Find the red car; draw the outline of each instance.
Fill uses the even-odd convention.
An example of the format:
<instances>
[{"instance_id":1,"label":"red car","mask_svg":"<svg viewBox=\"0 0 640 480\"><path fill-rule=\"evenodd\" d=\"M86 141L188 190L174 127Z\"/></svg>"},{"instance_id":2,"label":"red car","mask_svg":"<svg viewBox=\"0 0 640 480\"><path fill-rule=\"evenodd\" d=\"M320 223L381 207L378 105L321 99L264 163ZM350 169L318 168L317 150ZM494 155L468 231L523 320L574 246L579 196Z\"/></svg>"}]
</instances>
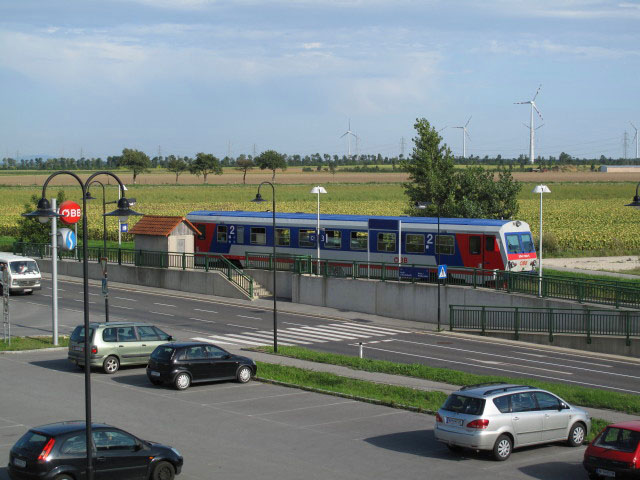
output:
<instances>
[{"instance_id":1,"label":"red car","mask_svg":"<svg viewBox=\"0 0 640 480\"><path fill-rule=\"evenodd\" d=\"M640 420L611 424L601 432L585 450L583 464L588 473L590 479L607 478L640 479Z\"/></svg>"}]
</instances>

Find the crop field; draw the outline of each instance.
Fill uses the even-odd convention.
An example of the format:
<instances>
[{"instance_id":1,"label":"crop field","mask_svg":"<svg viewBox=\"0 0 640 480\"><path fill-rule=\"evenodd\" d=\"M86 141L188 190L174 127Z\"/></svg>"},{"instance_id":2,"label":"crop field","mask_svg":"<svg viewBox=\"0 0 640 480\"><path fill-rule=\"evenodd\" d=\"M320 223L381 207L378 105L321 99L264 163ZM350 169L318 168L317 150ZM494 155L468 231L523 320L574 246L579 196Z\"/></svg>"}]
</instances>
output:
<instances>
[{"instance_id":1,"label":"crop field","mask_svg":"<svg viewBox=\"0 0 640 480\"><path fill-rule=\"evenodd\" d=\"M624 206L631 201L635 191L635 183L598 182L594 183L548 183L552 193L543 195L543 231L554 235L559 254L567 253L603 251L634 253L640 252L640 212ZM136 198L135 210L145 214L182 216L193 210L266 210L271 208L271 202L259 204L251 202L257 191L257 185L129 185L128 196ZM400 182L393 183L339 183L321 182L330 193L321 196L321 213L388 215L402 215L408 204ZM0 186L0 235L15 235L17 220L32 195L41 195L41 186ZM315 213L317 197L309 193L309 177L316 179L315 175L307 174L307 184L277 184L277 210L284 212L304 212ZM534 184L525 183L519 196L520 210L519 219L528 222L537 237L539 221L539 195L531 194ZM90 238L102 238L101 201L101 190L95 190L92 194L100 199L88 202ZM82 203L78 186L49 185L48 194L51 198L62 188L67 198ZM108 219L109 239L117 239L117 219ZM107 186L107 201L117 200L117 187ZM271 200L271 188L267 184L261 192L266 200Z\"/></svg>"}]
</instances>

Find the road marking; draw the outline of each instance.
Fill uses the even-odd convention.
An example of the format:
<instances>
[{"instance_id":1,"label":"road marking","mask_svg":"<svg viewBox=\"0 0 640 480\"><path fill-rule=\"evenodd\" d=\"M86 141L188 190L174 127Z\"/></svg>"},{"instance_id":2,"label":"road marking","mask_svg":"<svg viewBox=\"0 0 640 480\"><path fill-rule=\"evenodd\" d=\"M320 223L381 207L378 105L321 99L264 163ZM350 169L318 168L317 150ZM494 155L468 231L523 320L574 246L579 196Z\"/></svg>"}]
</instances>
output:
<instances>
[{"instance_id":1,"label":"road marking","mask_svg":"<svg viewBox=\"0 0 640 480\"><path fill-rule=\"evenodd\" d=\"M303 341L297 338L290 338L290 336L282 333L282 331L278 331L278 342L282 344L281 340L286 342L290 342L294 341L298 344L310 345L312 342L307 341ZM238 335L234 335L237 336L247 337L251 339L260 338L273 339L273 332L269 332L265 331L266 332L251 332L248 334Z\"/></svg>"},{"instance_id":2,"label":"road marking","mask_svg":"<svg viewBox=\"0 0 640 480\"><path fill-rule=\"evenodd\" d=\"M262 318L258 317L249 316L239 315L235 315L242 318L244 318L258 320L262 320Z\"/></svg>"},{"instance_id":3,"label":"road marking","mask_svg":"<svg viewBox=\"0 0 640 480\"><path fill-rule=\"evenodd\" d=\"M175 305L159 303L154 302L154 305L162 306L171 307L175 308L176 306Z\"/></svg>"},{"instance_id":4,"label":"road marking","mask_svg":"<svg viewBox=\"0 0 640 480\"><path fill-rule=\"evenodd\" d=\"M265 345L265 342L258 342L245 340L243 341L240 339L226 336L218 335L212 335L206 338L194 338L194 340L197 340L214 344L214 343L229 344L234 345L243 344L257 346L261 346Z\"/></svg>"},{"instance_id":5,"label":"road marking","mask_svg":"<svg viewBox=\"0 0 640 480\"><path fill-rule=\"evenodd\" d=\"M231 334L225 334L226 337L231 338L237 338L243 341L247 338L251 341L262 341L261 345L267 345L273 342L273 333L265 339L262 338L262 335L245 334L241 335ZM289 346L293 346L294 344L278 340L278 344Z\"/></svg>"},{"instance_id":6,"label":"road marking","mask_svg":"<svg viewBox=\"0 0 640 480\"><path fill-rule=\"evenodd\" d=\"M89 292L88 295L97 296L101 295L100 294L94 293Z\"/></svg>"},{"instance_id":7,"label":"road marking","mask_svg":"<svg viewBox=\"0 0 640 480\"><path fill-rule=\"evenodd\" d=\"M166 316L175 316L175 315L167 313L151 311L148 313L153 314L154 314Z\"/></svg>"},{"instance_id":8,"label":"road marking","mask_svg":"<svg viewBox=\"0 0 640 480\"><path fill-rule=\"evenodd\" d=\"M515 365L503 362L496 361L490 360L484 360L472 358L467 358L467 360L475 362L482 364L493 365L504 365L523 366L521 365ZM524 366L528 369L533 369L546 371L564 375L575 375L572 373L563 371L551 370L547 368L540 367Z\"/></svg>"},{"instance_id":9,"label":"road marking","mask_svg":"<svg viewBox=\"0 0 640 480\"><path fill-rule=\"evenodd\" d=\"M74 301L79 302L84 302L84 299L74 299ZM91 304L95 304L96 302L89 301L88 303Z\"/></svg>"},{"instance_id":10,"label":"road marking","mask_svg":"<svg viewBox=\"0 0 640 480\"><path fill-rule=\"evenodd\" d=\"M291 325L304 327L309 325L304 324L301 324L289 322L281 322L282 324L286 324Z\"/></svg>"},{"instance_id":11,"label":"road marking","mask_svg":"<svg viewBox=\"0 0 640 480\"><path fill-rule=\"evenodd\" d=\"M547 379L556 380L599 388L603 388L622 391L636 394L640 394L640 391L637 391L626 389L605 385L596 384L563 378L554 377L519 371L506 369L502 367L483 366L483 368L522 375ZM420 358L444 362L451 364L458 364L470 366L478 366L467 362L466 362L427 356L373 347L368 347L369 350L375 350L383 352Z\"/></svg>"},{"instance_id":12,"label":"road marking","mask_svg":"<svg viewBox=\"0 0 640 480\"><path fill-rule=\"evenodd\" d=\"M284 410L268 412L256 414L249 414L246 416L252 417L256 416L270 415L295 411L305 410L317 408L329 407L339 405L356 403L356 400L351 400L347 401L337 402L327 404L307 406L296 408Z\"/></svg>"},{"instance_id":13,"label":"road marking","mask_svg":"<svg viewBox=\"0 0 640 480\"><path fill-rule=\"evenodd\" d=\"M232 324L227 324L225 325L241 328L248 328L254 330L260 330L259 328L255 327L244 326L240 325Z\"/></svg>"},{"instance_id":14,"label":"road marking","mask_svg":"<svg viewBox=\"0 0 640 480\"><path fill-rule=\"evenodd\" d=\"M442 345L437 345L398 339L394 340L398 342L407 343L451 350L475 354L485 355L512 360L527 362L532 362L551 366L562 367L579 370L586 371L593 373L600 373L617 376L636 379L640 379L640 377L626 374L594 370L591 368L587 368L549 362L539 361L510 356L477 351L470 350L454 347L450 347ZM525 365L515 365L527 368L535 368Z\"/></svg>"},{"instance_id":15,"label":"road marking","mask_svg":"<svg viewBox=\"0 0 640 480\"><path fill-rule=\"evenodd\" d=\"M203 322L207 323L211 323L215 324L216 322L214 321L202 319L190 317L189 319L191 320Z\"/></svg>"},{"instance_id":16,"label":"road marking","mask_svg":"<svg viewBox=\"0 0 640 480\"><path fill-rule=\"evenodd\" d=\"M121 300L137 302L139 300L123 297L114 297L114 299L118 299Z\"/></svg>"},{"instance_id":17,"label":"road marking","mask_svg":"<svg viewBox=\"0 0 640 480\"><path fill-rule=\"evenodd\" d=\"M116 308L120 308L125 309L132 310L135 308L131 307L128 307L116 305L112 305L112 307Z\"/></svg>"},{"instance_id":18,"label":"road marking","mask_svg":"<svg viewBox=\"0 0 640 480\"><path fill-rule=\"evenodd\" d=\"M406 333L410 333L410 331L404 330L393 329L385 327L379 327L371 325L365 325L357 323L349 322L345 322L345 325L350 325L356 327L371 329L371 330L383 332Z\"/></svg>"},{"instance_id":19,"label":"road marking","mask_svg":"<svg viewBox=\"0 0 640 480\"><path fill-rule=\"evenodd\" d=\"M347 339L355 339L358 337L346 337L336 336L328 334L323 334L316 332L306 330L302 328L290 328L286 331L294 332L298 333L299 332L306 336L309 336L328 340L337 341L341 341Z\"/></svg>"},{"instance_id":20,"label":"road marking","mask_svg":"<svg viewBox=\"0 0 640 480\"><path fill-rule=\"evenodd\" d=\"M48 297L52 297L52 295L50 294L43 294L43 296Z\"/></svg>"},{"instance_id":21,"label":"road marking","mask_svg":"<svg viewBox=\"0 0 640 480\"><path fill-rule=\"evenodd\" d=\"M600 364L584 361L568 359L563 360L566 361L577 363L582 363L594 366L597 366L605 368L613 368L613 365L610 365ZM523 355L532 356L544 358L549 358L549 355L536 354L525 352L513 351L513 353L518 353L516 354Z\"/></svg>"},{"instance_id":22,"label":"road marking","mask_svg":"<svg viewBox=\"0 0 640 480\"><path fill-rule=\"evenodd\" d=\"M208 313L212 313L216 314L219 312L215 311L202 309L195 308L192 310Z\"/></svg>"},{"instance_id":23,"label":"road marking","mask_svg":"<svg viewBox=\"0 0 640 480\"><path fill-rule=\"evenodd\" d=\"M325 329L313 327L306 327L299 329L305 331L317 332L328 335L340 338L341 337L344 339L354 339L362 337L367 338L367 336L363 335L350 334L342 333L338 333L331 331L326 331Z\"/></svg>"}]
</instances>

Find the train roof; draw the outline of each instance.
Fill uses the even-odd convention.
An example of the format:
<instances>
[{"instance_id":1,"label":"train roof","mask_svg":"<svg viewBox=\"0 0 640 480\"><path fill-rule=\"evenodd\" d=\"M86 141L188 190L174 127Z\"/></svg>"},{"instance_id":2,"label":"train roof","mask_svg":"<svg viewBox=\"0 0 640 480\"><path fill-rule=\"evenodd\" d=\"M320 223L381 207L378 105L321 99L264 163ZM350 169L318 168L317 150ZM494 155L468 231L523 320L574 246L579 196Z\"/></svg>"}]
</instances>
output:
<instances>
[{"instance_id":1,"label":"train roof","mask_svg":"<svg viewBox=\"0 0 640 480\"><path fill-rule=\"evenodd\" d=\"M320 214L320 219L326 222L331 221L340 221L367 222L369 219L402 221L403 224L438 224L438 217L383 216L352 215L332 214ZM201 210L188 213L187 216L191 221L191 217L216 217L221 216L228 217L261 219L270 220L273 216L270 211L265 212L247 211L215 211ZM441 217L439 220L441 225L460 225L489 226L500 227L512 221L512 220L479 219L475 218L449 218ZM276 212L276 219L303 220L317 220L317 214L297 212L297 213Z\"/></svg>"}]
</instances>

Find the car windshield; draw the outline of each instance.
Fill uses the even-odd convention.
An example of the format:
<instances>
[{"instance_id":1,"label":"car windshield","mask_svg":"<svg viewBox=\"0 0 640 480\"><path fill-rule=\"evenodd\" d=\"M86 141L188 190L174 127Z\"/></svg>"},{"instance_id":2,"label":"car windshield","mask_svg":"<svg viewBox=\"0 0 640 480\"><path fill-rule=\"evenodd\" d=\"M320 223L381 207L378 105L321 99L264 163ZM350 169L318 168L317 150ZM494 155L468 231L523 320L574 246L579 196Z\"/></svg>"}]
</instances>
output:
<instances>
[{"instance_id":1,"label":"car windshield","mask_svg":"<svg viewBox=\"0 0 640 480\"><path fill-rule=\"evenodd\" d=\"M13 274L35 274L39 273L38 267L35 261L29 260L23 260L17 261L10 262L10 269Z\"/></svg>"},{"instance_id":2,"label":"car windshield","mask_svg":"<svg viewBox=\"0 0 640 480\"><path fill-rule=\"evenodd\" d=\"M598 438L594 445L604 448L616 450L624 452L635 452L640 441L640 432L616 427L608 427Z\"/></svg>"},{"instance_id":3,"label":"car windshield","mask_svg":"<svg viewBox=\"0 0 640 480\"><path fill-rule=\"evenodd\" d=\"M71 335L70 340L77 343L84 342L84 327L82 326L77 326L74 330ZM90 339L94 338L93 337L94 330L95 329L91 328L89 329L90 335Z\"/></svg>"},{"instance_id":4,"label":"car windshield","mask_svg":"<svg viewBox=\"0 0 640 480\"><path fill-rule=\"evenodd\" d=\"M167 346L163 346L159 346L152 352L151 357L154 360L161 362L165 362L170 360L174 352L174 348Z\"/></svg>"},{"instance_id":5,"label":"car windshield","mask_svg":"<svg viewBox=\"0 0 640 480\"><path fill-rule=\"evenodd\" d=\"M26 450L32 452L41 452L44 447L49 439L47 436L33 431L28 431L19 439L15 445L15 449Z\"/></svg>"},{"instance_id":6,"label":"car windshield","mask_svg":"<svg viewBox=\"0 0 640 480\"><path fill-rule=\"evenodd\" d=\"M442 408L445 410L457 413L472 415L481 415L484 409L485 401L486 400L477 398L464 396L455 394L451 394L448 398Z\"/></svg>"}]
</instances>

